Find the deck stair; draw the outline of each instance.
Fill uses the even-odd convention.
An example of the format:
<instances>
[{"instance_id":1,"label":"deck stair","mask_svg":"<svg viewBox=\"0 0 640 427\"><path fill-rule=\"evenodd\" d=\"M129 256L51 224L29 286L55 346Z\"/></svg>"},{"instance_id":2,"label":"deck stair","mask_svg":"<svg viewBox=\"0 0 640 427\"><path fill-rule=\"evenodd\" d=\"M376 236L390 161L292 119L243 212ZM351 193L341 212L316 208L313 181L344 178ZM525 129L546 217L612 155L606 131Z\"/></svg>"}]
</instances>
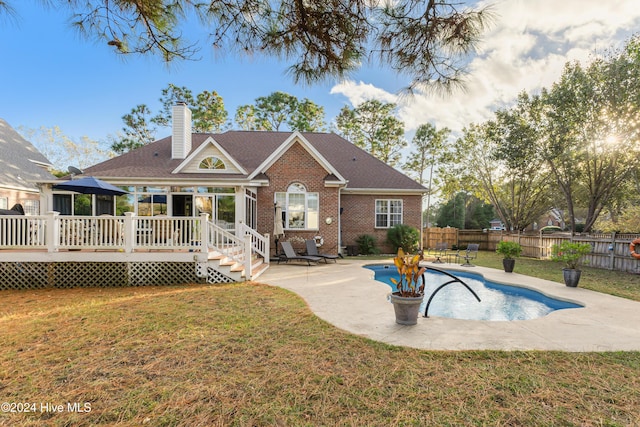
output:
<instances>
[{"instance_id":1,"label":"deck stair","mask_svg":"<svg viewBox=\"0 0 640 427\"><path fill-rule=\"evenodd\" d=\"M269 263L264 261L268 256L268 239L258 234L253 230L241 224L237 231L239 236L233 235L209 222L209 229L207 243L208 250L206 256L206 274L203 270L205 266L201 262L201 277L206 277L209 283L237 282L247 280L254 280L268 269ZM251 273L247 274L245 260L250 259Z\"/></svg>"},{"instance_id":2,"label":"deck stair","mask_svg":"<svg viewBox=\"0 0 640 427\"><path fill-rule=\"evenodd\" d=\"M246 277L244 265L226 255L216 251L212 251L208 253L207 266L207 283L214 283L237 282L254 279L266 271L269 267L268 263L265 263L263 258L253 253L251 257L252 273L251 279Z\"/></svg>"}]
</instances>

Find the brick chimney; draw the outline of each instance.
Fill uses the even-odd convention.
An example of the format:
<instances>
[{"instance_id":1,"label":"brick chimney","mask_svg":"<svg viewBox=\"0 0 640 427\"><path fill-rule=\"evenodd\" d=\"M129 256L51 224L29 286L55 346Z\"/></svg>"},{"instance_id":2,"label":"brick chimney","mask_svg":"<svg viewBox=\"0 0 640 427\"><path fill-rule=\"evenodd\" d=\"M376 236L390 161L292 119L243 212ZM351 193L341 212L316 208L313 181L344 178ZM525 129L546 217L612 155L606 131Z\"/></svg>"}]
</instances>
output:
<instances>
[{"instance_id":1,"label":"brick chimney","mask_svg":"<svg viewBox=\"0 0 640 427\"><path fill-rule=\"evenodd\" d=\"M192 142L191 138L192 134L191 111L188 107L185 102L178 102L172 109L172 159L185 159L191 151L192 146Z\"/></svg>"}]
</instances>

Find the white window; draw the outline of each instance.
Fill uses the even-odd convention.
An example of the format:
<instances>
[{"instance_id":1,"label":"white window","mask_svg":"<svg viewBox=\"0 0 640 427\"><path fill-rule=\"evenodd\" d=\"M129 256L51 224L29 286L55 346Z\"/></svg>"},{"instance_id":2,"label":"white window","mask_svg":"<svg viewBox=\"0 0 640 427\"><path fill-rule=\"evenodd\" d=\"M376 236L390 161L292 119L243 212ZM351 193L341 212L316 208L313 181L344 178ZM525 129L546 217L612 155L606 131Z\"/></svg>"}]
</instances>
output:
<instances>
[{"instance_id":1,"label":"white window","mask_svg":"<svg viewBox=\"0 0 640 427\"><path fill-rule=\"evenodd\" d=\"M204 159L200 162L199 167L200 170L226 170L226 165L222 160L215 156L211 156Z\"/></svg>"},{"instance_id":2,"label":"white window","mask_svg":"<svg viewBox=\"0 0 640 427\"><path fill-rule=\"evenodd\" d=\"M0 197L0 209L8 209L8 198L6 197Z\"/></svg>"},{"instance_id":3,"label":"white window","mask_svg":"<svg viewBox=\"0 0 640 427\"><path fill-rule=\"evenodd\" d=\"M403 207L402 200L389 199L387 200L376 200L375 205L375 228L389 228L402 223L402 213Z\"/></svg>"},{"instance_id":4,"label":"white window","mask_svg":"<svg viewBox=\"0 0 640 427\"><path fill-rule=\"evenodd\" d=\"M245 214L245 224L253 229L257 229L257 193L249 189L245 189L245 207L246 205Z\"/></svg>"},{"instance_id":5,"label":"white window","mask_svg":"<svg viewBox=\"0 0 640 427\"><path fill-rule=\"evenodd\" d=\"M23 203L23 208L25 212L25 214L38 215L40 214L40 201L38 200L24 200Z\"/></svg>"},{"instance_id":6,"label":"white window","mask_svg":"<svg viewBox=\"0 0 640 427\"><path fill-rule=\"evenodd\" d=\"M319 197L318 193L307 192L305 186L298 183L294 183L289 186L286 192L279 192L275 193L275 202L282 208L284 224L284 229L306 229L317 230L319 227Z\"/></svg>"}]
</instances>

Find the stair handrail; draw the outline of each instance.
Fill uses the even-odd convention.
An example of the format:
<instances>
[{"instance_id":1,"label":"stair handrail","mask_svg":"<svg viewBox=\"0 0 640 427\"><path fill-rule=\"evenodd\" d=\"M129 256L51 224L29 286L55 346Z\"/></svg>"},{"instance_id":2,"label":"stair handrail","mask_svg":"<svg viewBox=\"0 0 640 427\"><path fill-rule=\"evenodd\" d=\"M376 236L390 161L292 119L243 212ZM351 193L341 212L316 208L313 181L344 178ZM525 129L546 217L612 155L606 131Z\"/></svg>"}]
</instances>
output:
<instances>
[{"instance_id":1,"label":"stair handrail","mask_svg":"<svg viewBox=\"0 0 640 427\"><path fill-rule=\"evenodd\" d=\"M242 237L239 237L227 231L211 221L205 221L208 229L207 236L207 247L219 252L225 256L243 265L248 257L244 248L244 242Z\"/></svg>"},{"instance_id":2,"label":"stair handrail","mask_svg":"<svg viewBox=\"0 0 640 427\"><path fill-rule=\"evenodd\" d=\"M262 235L255 230L248 226L244 223L240 222L237 227L237 231L239 236L245 236L247 235L251 237L251 245L252 251L258 253L267 263L269 260L269 237Z\"/></svg>"}]
</instances>

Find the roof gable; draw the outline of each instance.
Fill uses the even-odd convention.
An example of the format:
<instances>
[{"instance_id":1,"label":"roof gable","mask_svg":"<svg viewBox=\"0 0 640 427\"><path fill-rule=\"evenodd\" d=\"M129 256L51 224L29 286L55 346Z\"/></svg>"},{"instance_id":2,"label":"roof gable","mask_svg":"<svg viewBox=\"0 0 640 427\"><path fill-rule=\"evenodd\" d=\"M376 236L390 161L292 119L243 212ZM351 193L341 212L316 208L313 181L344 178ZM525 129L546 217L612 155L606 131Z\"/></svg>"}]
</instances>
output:
<instances>
[{"instance_id":1,"label":"roof gable","mask_svg":"<svg viewBox=\"0 0 640 427\"><path fill-rule=\"evenodd\" d=\"M216 142L214 138L210 136L184 159L172 172L173 174L184 173L220 173L218 174L228 173L241 174L246 175L247 171L222 147ZM199 168L200 162L209 157L215 157L221 160L225 166L224 170L219 169L203 170Z\"/></svg>"},{"instance_id":2,"label":"roof gable","mask_svg":"<svg viewBox=\"0 0 640 427\"><path fill-rule=\"evenodd\" d=\"M251 178L261 173L266 172L269 168L274 163L289 149L297 142L326 170L328 175L332 175L336 177L339 182L346 183L346 181L342 176L312 144L299 132L294 132L269 156L258 166L250 176Z\"/></svg>"}]
</instances>

